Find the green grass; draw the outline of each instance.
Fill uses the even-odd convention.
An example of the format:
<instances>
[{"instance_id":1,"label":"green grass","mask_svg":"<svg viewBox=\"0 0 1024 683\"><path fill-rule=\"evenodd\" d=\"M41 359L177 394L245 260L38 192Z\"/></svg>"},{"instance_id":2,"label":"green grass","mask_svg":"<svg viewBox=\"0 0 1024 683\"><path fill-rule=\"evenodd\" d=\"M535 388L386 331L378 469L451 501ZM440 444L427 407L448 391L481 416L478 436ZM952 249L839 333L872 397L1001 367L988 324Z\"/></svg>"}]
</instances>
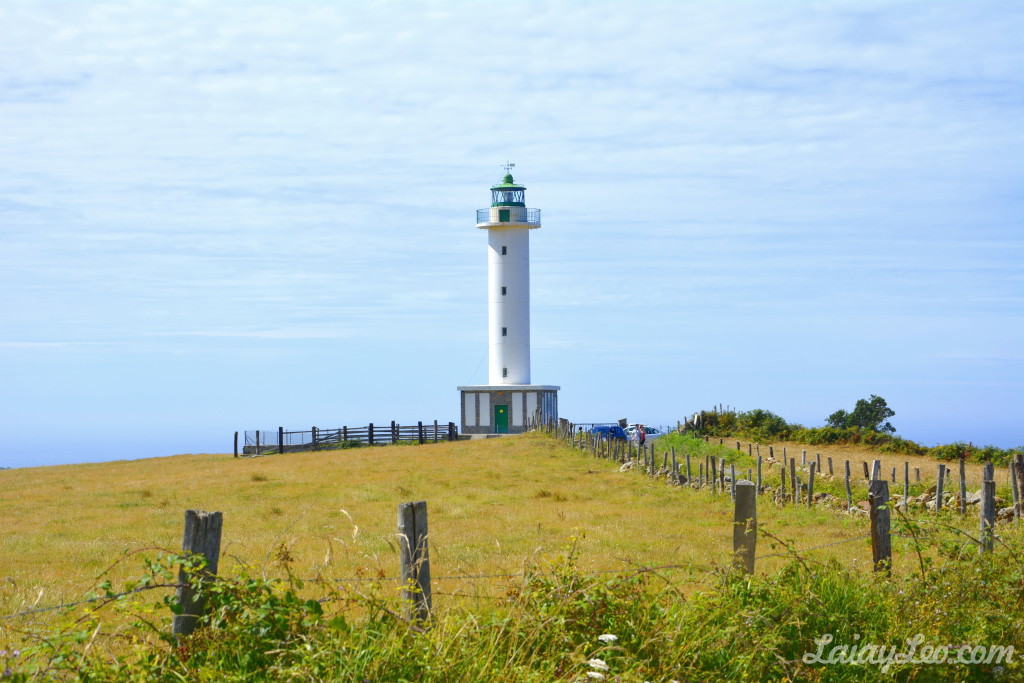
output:
<instances>
[{"instance_id":1,"label":"green grass","mask_svg":"<svg viewBox=\"0 0 1024 683\"><path fill-rule=\"evenodd\" d=\"M981 559L969 537L978 522L949 513L899 523L892 578L871 571L869 546L863 538L809 552L805 549L862 536L868 520L828 509L778 505L763 496L759 501L760 557L753 578L730 571L732 507L727 495L673 487L536 433L519 437L408 448L353 449L336 453L292 454L244 460L212 455L0 472L0 484L13 494L0 501L0 555L6 559L0 616L29 606L39 596L39 605L173 581L177 560L148 546L177 547L182 511L186 506L224 511L225 531L219 581L208 589L211 609L205 629L175 644L169 636L171 592L160 588L54 613L0 621L0 668L10 666L13 681L52 677L91 680L443 680L576 681L597 670L587 661L602 659L608 680L892 680L879 666L819 665L802 661L826 632L839 644L859 641L898 647L918 634L933 644L1008 645L1023 649L1020 615L1024 606L1023 538L1017 526L1001 526L996 552ZM429 502L435 618L426 630L405 622L395 580L362 580L396 575L395 505L420 498ZM897 666L896 677L924 680L1012 680L1023 672L1014 662L1001 666ZM445 578L465 574L506 574L488 579ZM746 451L717 452L743 463Z\"/></svg>"}]
</instances>

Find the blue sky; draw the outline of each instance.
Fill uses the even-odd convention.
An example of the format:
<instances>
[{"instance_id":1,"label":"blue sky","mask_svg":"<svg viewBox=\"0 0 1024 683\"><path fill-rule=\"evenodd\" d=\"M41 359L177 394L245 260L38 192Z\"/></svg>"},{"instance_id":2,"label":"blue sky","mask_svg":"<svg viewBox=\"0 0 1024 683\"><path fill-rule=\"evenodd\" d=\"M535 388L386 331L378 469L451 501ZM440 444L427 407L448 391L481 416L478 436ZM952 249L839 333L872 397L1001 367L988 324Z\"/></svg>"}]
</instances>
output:
<instances>
[{"instance_id":1,"label":"blue sky","mask_svg":"<svg viewBox=\"0 0 1024 683\"><path fill-rule=\"evenodd\" d=\"M766 409L811 426L872 393L887 398L900 434L927 444L961 440L1015 447L1024 439L1024 2L518 2L69 2L6 0L0 7L0 425L7 441L0 467L230 450L234 430L459 419L457 385L486 382L486 240L473 222L508 159L545 223L532 237L533 381L561 385L561 415L577 421L634 420L667 424L712 403Z\"/></svg>"}]
</instances>

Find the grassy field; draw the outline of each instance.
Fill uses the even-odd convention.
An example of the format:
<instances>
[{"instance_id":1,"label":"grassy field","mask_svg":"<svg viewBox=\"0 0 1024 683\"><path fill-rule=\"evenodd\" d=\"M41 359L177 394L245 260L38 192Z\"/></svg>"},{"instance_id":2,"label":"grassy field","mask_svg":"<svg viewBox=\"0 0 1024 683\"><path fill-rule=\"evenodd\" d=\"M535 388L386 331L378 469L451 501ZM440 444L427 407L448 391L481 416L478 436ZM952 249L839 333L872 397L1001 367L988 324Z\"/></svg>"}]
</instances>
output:
<instances>
[{"instance_id":1,"label":"grassy field","mask_svg":"<svg viewBox=\"0 0 1024 683\"><path fill-rule=\"evenodd\" d=\"M614 464L589 458L545 436L528 435L502 439L269 456L236 460L223 454L188 455L133 461L10 470L0 473L0 555L5 559L0 580L0 612L11 613L31 604L45 605L78 600L122 555L147 548L179 549L184 510L192 508L224 512L223 567L240 560L258 566L271 563L281 545L289 549L297 574L312 575L321 569L339 577L397 573L397 554L394 538L398 502L428 500L432 571L435 576L516 573L527 563L561 554L571 536L581 538L581 568L588 570L624 569L634 565L690 564L704 566L727 563L731 552L731 506L728 497L659 485L633 473L620 473ZM762 505L760 525L804 548L865 533L868 523L822 510L798 510ZM871 553L863 542L838 546L826 554L851 562L866 562ZM137 573L138 562L126 558L107 574L116 581ZM482 582L442 582L440 590L472 592Z\"/></svg>"},{"instance_id":2,"label":"grassy field","mask_svg":"<svg viewBox=\"0 0 1024 683\"><path fill-rule=\"evenodd\" d=\"M916 544L911 537L894 537L894 576L905 582L880 584L871 570L867 516L758 501L759 526L770 534L759 540L756 582L723 581L732 551L732 505L727 494L678 488L590 456L541 433L499 439L233 459L228 455L187 455L136 461L0 471L0 615L78 600L105 578L115 589L141 574L141 558L179 549L184 509L222 510L225 519L220 575L332 579L314 585L329 593L352 578L387 577L374 589L386 600L397 594L396 506L404 501L429 501L431 568L438 624L428 640L413 640L401 623L346 632L350 644L386 660L403 648L423 649L406 672L334 659L323 671L354 671L373 680L417 680L428 670L449 656L461 661L458 680L508 673L508 680L583 680L570 672L593 648L581 623L631 634L636 658L627 680L670 680L669 671L703 671L719 665L779 677L801 666L777 663L781 650L811 647L813 635L840 622L890 640L934 625L939 637L1005 637L1003 600L1017 608L1024 600L1024 578L1002 572L1003 564L955 564L956 575L942 568L948 558L977 558L973 545L958 536ZM68 620L54 611L0 621L0 648L9 652L35 630ZM919 589L913 604L945 613L945 594L980 623L952 626L903 611L902 602ZM238 664L211 657L207 662L169 650L174 671L220 670ZM645 576L643 585L620 578L610 590L599 572L670 566ZM991 571L1010 583L989 597L969 584L974 571ZM869 451L848 448L807 451L840 461L877 458ZM977 533L976 507L963 519L951 512L927 518ZM550 583L524 585L524 569L555 569ZM765 620L756 640L735 643L752 619ZM115 613L108 611L94 627L117 630ZM309 620L301 614L286 632L303 632ZM373 623L374 605L366 601L358 612ZM651 644L663 640L674 648L669 658ZM246 639L231 647L228 631L220 648L250 648ZM921 461L923 479L934 475L934 463ZM733 658L716 659L726 640ZM303 636L320 642L331 629ZM531 647L553 659L536 662ZM999 561L1018 563L1016 550ZM586 596L583 608L573 602L572 595ZM879 614L868 614L877 593ZM501 660L489 669L479 658ZM492 622L500 638L482 628ZM790 543L795 555L771 537ZM664 629L656 638L644 630Z\"/></svg>"}]
</instances>

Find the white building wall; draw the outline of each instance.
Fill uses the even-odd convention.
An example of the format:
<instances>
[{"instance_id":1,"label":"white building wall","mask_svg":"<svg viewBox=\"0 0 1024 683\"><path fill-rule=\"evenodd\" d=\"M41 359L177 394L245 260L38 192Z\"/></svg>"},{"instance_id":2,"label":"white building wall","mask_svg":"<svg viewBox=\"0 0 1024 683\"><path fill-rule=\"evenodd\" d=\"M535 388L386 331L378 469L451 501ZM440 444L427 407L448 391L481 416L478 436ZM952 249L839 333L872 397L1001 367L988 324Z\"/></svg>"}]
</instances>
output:
<instances>
[{"instance_id":1,"label":"white building wall","mask_svg":"<svg viewBox=\"0 0 1024 683\"><path fill-rule=\"evenodd\" d=\"M488 292L489 384L530 384L529 254L529 228L488 228ZM502 246L506 252L502 255Z\"/></svg>"},{"instance_id":2,"label":"white building wall","mask_svg":"<svg viewBox=\"0 0 1024 683\"><path fill-rule=\"evenodd\" d=\"M512 426L516 426L519 427L524 426L523 417L523 392L512 392L511 395L512 421Z\"/></svg>"},{"instance_id":3,"label":"white building wall","mask_svg":"<svg viewBox=\"0 0 1024 683\"><path fill-rule=\"evenodd\" d=\"M537 396L537 392L528 392L526 396L526 418L531 419L534 417L538 406Z\"/></svg>"},{"instance_id":4,"label":"white building wall","mask_svg":"<svg viewBox=\"0 0 1024 683\"><path fill-rule=\"evenodd\" d=\"M479 426L491 426L491 414L490 393L482 392L476 395L479 397Z\"/></svg>"}]
</instances>

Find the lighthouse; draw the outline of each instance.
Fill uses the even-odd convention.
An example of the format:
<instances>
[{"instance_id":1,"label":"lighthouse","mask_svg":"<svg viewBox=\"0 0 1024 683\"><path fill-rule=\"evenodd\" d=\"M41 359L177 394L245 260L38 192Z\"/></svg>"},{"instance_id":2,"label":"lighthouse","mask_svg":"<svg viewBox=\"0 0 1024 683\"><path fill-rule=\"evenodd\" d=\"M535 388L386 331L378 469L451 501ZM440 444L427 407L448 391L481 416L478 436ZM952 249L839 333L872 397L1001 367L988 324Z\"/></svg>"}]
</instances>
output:
<instances>
[{"instance_id":1,"label":"lighthouse","mask_svg":"<svg viewBox=\"0 0 1024 683\"><path fill-rule=\"evenodd\" d=\"M476 228L487 231L488 385L458 386L461 396L461 429L464 434L489 435L524 432L529 421L557 421L557 386L532 384L530 365L530 324L529 243L530 231L541 227L541 209L526 208L525 187L516 183L510 172L514 164L508 164L501 182L491 187L491 206L477 211Z\"/></svg>"}]
</instances>

